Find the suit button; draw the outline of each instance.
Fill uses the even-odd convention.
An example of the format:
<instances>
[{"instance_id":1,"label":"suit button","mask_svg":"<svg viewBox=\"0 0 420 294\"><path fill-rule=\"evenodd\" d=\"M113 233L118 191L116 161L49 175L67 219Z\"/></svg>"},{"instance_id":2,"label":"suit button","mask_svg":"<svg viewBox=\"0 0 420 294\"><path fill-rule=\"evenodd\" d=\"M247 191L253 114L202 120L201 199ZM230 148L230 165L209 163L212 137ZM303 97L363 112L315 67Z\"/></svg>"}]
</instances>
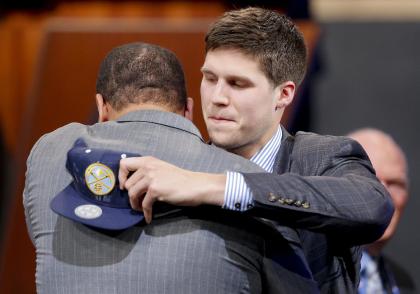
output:
<instances>
[{"instance_id":1,"label":"suit button","mask_svg":"<svg viewBox=\"0 0 420 294\"><path fill-rule=\"evenodd\" d=\"M294 202L294 205L298 207L302 206L302 202L299 200L298 200Z\"/></svg>"},{"instance_id":2,"label":"suit button","mask_svg":"<svg viewBox=\"0 0 420 294\"><path fill-rule=\"evenodd\" d=\"M278 198L278 202L282 204L284 204L285 203L285 199L284 198L280 198L279 200Z\"/></svg>"},{"instance_id":3,"label":"suit button","mask_svg":"<svg viewBox=\"0 0 420 294\"><path fill-rule=\"evenodd\" d=\"M241 203L235 203L235 205L234 205L237 210L238 208L238 211L241 207Z\"/></svg>"},{"instance_id":4,"label":"suit button","mask_svg":"<svg viewBox=\"0 0 420 294\"><path fill-rule=\"evenodd\" d=\"M278 200L277 196L272 193L269 193L269 198L267 199L271 202L274 202Z\"/></svg>"},{"instance_id":5,"label":"suit button","mask_svg":"<svg viewBox=\"0 0 420 294\"><path fill-rule=\"evenodd\" d=\"M289 205L293 204L294 202L294 200L292 199L285 199L285 202Z\"/></svg>"},{"instance_id":6,"label":"suit button","mask_svg":"<svg viewBox=\"0 0 420 294\"><path fill-rule=\"evenodd\" d=\"M303 201L305 202L302 202L302 207L306 209L310 207L310 205L307 201Z\"/></svg>"},{"instance_id":7,"label":"suit button","mask_svg":"<svg viewBox=\"0 0 420 294\"><path fill-rule=\"evenodd\" d=\"M250 209L254 207L253 204L249 203L248 205L247 203L247 209Z\"/></svg>"}]
</instances>

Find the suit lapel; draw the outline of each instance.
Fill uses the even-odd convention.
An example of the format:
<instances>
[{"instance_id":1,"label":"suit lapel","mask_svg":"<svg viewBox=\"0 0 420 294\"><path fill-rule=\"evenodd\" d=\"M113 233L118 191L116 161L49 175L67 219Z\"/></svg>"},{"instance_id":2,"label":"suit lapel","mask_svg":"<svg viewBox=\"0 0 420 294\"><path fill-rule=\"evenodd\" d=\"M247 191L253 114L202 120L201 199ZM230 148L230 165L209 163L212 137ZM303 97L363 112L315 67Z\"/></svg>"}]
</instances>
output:
<instances>
[{"instance_id":1,"label":"suit lapel","mask_svg":"<svg viewBox=\"0 0 420 294\"><path fill-rule=\"evenodd\" d=\"M282 127L282 139L281 146L275 160L273 171L279 173L277 174L281 174L290 170L291 162L291 155L293 150L294 142L294 136L290 135L287 131L287 130Z\"/></svg>"}]
</instances>

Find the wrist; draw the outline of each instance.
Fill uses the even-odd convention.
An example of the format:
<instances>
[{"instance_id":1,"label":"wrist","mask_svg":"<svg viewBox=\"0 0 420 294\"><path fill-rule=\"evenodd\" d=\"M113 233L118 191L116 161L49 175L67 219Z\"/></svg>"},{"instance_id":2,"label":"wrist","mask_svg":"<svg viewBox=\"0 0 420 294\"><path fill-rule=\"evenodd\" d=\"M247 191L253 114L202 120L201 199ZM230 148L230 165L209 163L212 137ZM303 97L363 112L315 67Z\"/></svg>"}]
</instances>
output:
<instances>
[{"instance_id":1,"label":"wrist","mask_svg":"<svg viewBox=\"0 0 420 294\"><path fill-rule=\"evenodd\" d=\"M222 207L224 203L224 199L226 182L226 174L217 174L199 173L196 174L202 179L198 182L202 183L198 188L197 194L199 200L200 198L199 204L204 205L212 205Z\"/></svg>"}]
</instances>

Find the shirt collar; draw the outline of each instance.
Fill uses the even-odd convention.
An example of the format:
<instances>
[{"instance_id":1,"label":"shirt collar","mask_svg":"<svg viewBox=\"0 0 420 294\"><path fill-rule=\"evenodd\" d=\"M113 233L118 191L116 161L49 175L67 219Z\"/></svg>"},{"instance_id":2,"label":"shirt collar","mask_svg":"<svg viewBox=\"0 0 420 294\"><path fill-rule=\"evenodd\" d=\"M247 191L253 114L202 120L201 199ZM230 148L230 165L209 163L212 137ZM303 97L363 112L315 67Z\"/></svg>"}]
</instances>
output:
<instances>
[{"instance_id":1,"label":"shirt collar","mask_svg":"<svg viewBox=\"0 0 420 294\"><path fill-rule=\"evenodd\" d=\"M252 156L250 160L258 165L266 171L272 173L276 156L281 146L282 132L280 125L272 138L264 145L262 149L258 151L255 155Z\"/></svg>"}]
</instances>

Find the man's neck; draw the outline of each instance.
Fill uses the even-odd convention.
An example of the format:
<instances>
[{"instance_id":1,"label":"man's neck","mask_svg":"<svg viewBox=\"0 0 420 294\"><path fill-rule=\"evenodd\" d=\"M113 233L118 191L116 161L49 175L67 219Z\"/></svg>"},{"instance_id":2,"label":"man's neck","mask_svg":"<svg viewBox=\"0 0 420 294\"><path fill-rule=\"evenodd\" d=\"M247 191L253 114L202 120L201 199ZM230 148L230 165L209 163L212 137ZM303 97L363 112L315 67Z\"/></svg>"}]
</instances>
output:
<instances>
[{"instance_id":1,"label":"man's neck","mask_svg":"<svg viewBox=\"0 0 420 294\"><path fill-rule=\"evenodd\" d=\"M122 110L113 112L110 117L111 120L116 120L120 117L130 112L142 110L156 110L176 113L182 115L184 114L181 111L177 112L163 105L149 104L129 104L129 105L123 108Z\"/></svg>"},{"instance_id":2,"label":"man's neck","mask_svg":"<svg viewBox=\"0 0 420 294\"><path fill-rule=\"evenodd\" d=\"M267 144L275 135L279 127L278 125L274 127L273 128L273 129L268 132L259 140L253 143L247 145L232 149L228 149L226 150L230 152L238 155L247 159L250 159L264 148Z\"/></svg>"},{"instance_id":3,"label":"man's neck","mask_svg":"<svg viewBox=\"0 0 420 294\"><path fill-rule=\"evenodd\" d=\"M264 145L260 146L261 145L254 145L252 146L245 146L233 149L227 149L227 151L238 155L247 159L251 159L253 155L257 153Z\"/></svg>"}]
</instances>

